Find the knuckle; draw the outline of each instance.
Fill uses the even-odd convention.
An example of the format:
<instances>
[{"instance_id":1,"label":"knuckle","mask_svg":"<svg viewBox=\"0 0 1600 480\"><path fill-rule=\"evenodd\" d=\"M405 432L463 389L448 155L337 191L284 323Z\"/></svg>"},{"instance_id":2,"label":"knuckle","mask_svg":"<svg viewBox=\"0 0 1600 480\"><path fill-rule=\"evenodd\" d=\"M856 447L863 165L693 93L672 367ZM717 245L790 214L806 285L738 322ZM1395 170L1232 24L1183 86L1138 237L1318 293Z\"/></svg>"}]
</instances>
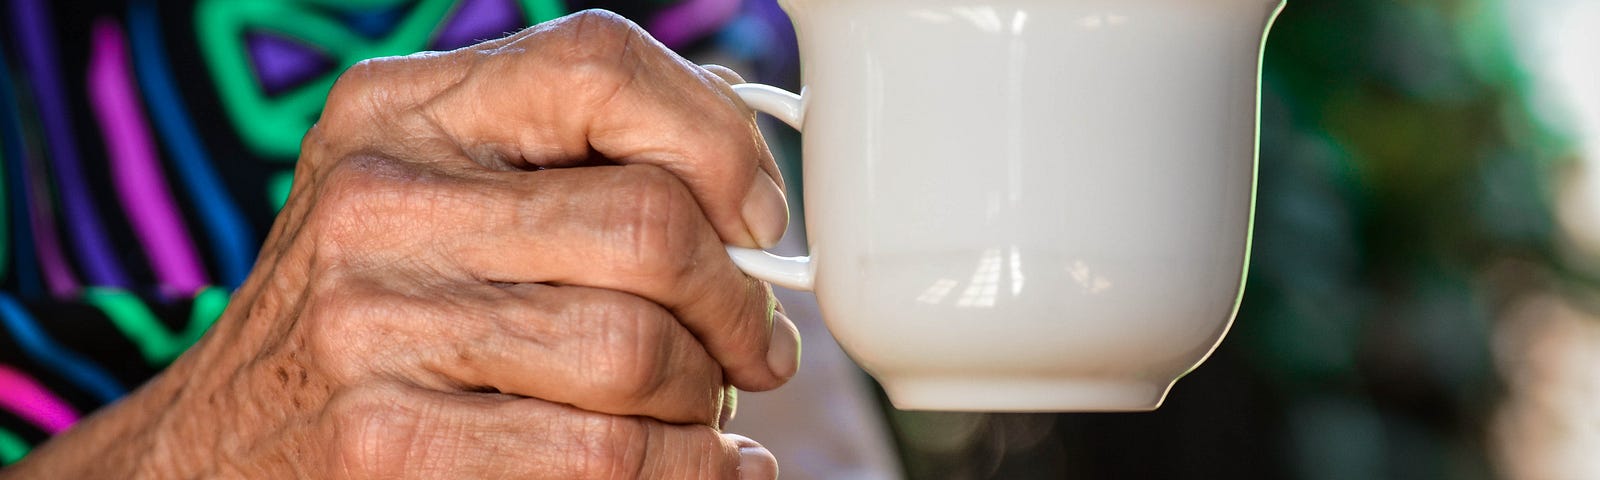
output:
<instances>
[{"instance_id":1,"label":"knuckle","mask_svg":"<svg viewBox=\"0 0 1600 480\"><path fill-rule=\"evenodd\" d=\"M374 173L371 167L377 161L375 157L357 156L340 159L329 167L317 192L315 203L307 222L320 228L326 242L338 246L360 243L368 237L370 223L375 219L384 218L380 210L391 204L387 200L398 193L387 186L381 176Z\"/></svg>"},{"instance_id":2,"label":"knuckle","mask_svg":"<svg viewBox=\"0 0 1600 480\"><path fill-rule=\"evenodd\" d=\"M385 82L384 77L394 64L400 61L397 57L384 57L363 60L346 69L335 81L328 94L322 115L323 122L327 123L342 124L371 114L375 99L386 97L382 93L390 82Z\"/></svg>"},{"instance_id":3,"label":"knuckle","mask_svg":"<svg viewBox=\"0 0 1600 480\"><path fill-rule=\"evenodd\" d=\"M446 83L459 79L460 68L463 56L423 52L410 55L369 58L356 63L341 73L328 92L318 124L333 138L344 138L373 131L375 124L396 122L409 108L435 95Z\"/></svg>"},{"instance_id":4,"label":"knuckle","mask_svg":"<svg viewBox=\"0 0 1600 480\"><path fill-rule=\"evenodd\" d=\"M581 447L574 460L579 464L580 477L613 480L644 479L646 462L645 454L651 441L653 426L641 418L604 415L596 415L583 421L584 434L579 441Z\"/></svg>"},{"instance_id":5,"label":"knuckle","mask_svg":"<svg viewBox=\"0 0 1600 480\"><path fill-rule=\"evenodd\" d=\"M628 256L624 260L639 270L638 274L652 280L680 278L686 275L693 266L693 252L698 233L694 220L698 215L696 203L685 185L669 172L658 167L646 165L630 165L623 168L628 177L617 190L618 200L612 204L614 223L620 242L630 247L623 252Z\"/></svg>"},{"instance_id":6,"label":"knuckle","mask_svg":"<svg viewBox=\"0 0 1600 480\"><path fill-rule=\"evenodd\" d=\"M324 413L331 426L331 441L335 470L348 473L350 478L397 478L407 471L406 464L414 442L421 432L420 419L405 402L405 395L396 388L369 388L343 392L332 399Z\"/></svg>"},{"instance_id":7,"label":"knuckle","mask_svg":"<svg viewBox=\"0 0 1600 480\"><path fill-rule=\"evenodd\" d=\"M574 28L586 30L595 35L619 35L637 27L635 24L621 15L608 10L597 8L589 8L572 13L567 17L571 22Z\"/></svg>"},{"instance_id":8,"label":"knuckle","mask_svg":"<svg viewBox=\"0 0 1600 480\"><path fill-rule=\"evenodd\" d=\"M585 350L592 352L590 359L591 379L597 383L592 387L604 397L625 405L635 406L648 402L662 387L668 377L669 337L664 318L665 313L642 302L603 302L587 306L589 318L603 319L605 326L589 329L596 336L594 342L599 344Z\"/></svg>"},{"instance_id":9,"label":"knuckle","mask_svg":"<svg viewBox=\"0 0 1600 480\"><path fill-rule=\"evenodd\" d=\"M608 53L619 54L635 36L641 33L639 26L616 13L601 9L587 9L568 15L559 22L558 30L564 32L566 41L563 46L573 48L578 55L589 55L597 53ZM616 59L618 55L613 55L606 58Z\"/></svg>"},{"instance_id":10,"label":"knuckle","mask_svg":"<svg viewBox=\"0 0 1600 480\"><path fill-rule=\"evenodd\" d=\"M557 21L548 45L556 49L559 62L573 81L570 85L582 85L590 87L594 93L614 92L632 76L638 65L639 46L644 45L645 35L639 26L617 14L604 10L590 9L574 13Z\"/></svg>"},{"instance_id":11,"label":"knuckle","mask_svg":"<svg viewBox=\"0 0 1600 480\"><path fill-rule=\"evenodd\" d=\"M316 227L322 244L331 248L318 252L339 255L357 252L373 253L405 247L420 236L404 235L400 232L431 226L428 220L461 205L451 189L444 188L444 182L414 165L388 157L368 154L357 154L342 158L328 167L315 193L314 203L306 222Z\"/></svg>"}]
</instances>

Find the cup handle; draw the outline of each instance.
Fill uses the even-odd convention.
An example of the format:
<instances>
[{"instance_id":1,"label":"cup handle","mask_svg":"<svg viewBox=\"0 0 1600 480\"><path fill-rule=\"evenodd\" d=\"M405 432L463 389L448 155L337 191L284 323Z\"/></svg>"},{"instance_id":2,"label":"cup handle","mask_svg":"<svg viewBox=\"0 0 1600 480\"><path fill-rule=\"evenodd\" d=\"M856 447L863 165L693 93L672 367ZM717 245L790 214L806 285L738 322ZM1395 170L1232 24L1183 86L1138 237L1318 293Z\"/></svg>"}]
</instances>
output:
<instances>
[{"instance_id":1,"label":"cup handle","mask_svg":"<svg viewBox=\"0 0 1600 480\"><path fill-rule=\"evenodd\" d=\"M810 256L783 257L758 249L727 246L727 251L736 266L751 276L777 285L796 290L812 291L814 282L814 269ZM801 129L803 114L801 96L778 88L762 84L746 83L732 86L733 91L749 106L757 111L769 114L796 129Z\"/></svg>"}]
</instances>

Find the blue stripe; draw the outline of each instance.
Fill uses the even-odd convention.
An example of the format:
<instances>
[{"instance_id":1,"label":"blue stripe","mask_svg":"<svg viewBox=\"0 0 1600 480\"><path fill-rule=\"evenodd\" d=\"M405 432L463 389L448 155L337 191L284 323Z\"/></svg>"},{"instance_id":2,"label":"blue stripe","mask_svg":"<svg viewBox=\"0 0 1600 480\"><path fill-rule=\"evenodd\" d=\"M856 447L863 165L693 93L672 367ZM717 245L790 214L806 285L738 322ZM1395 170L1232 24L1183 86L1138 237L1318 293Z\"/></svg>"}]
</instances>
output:
<instances>
[{"instance_id":1,"label":"blue stripe","mask_svg":"<svg viewBox=\"0 0 1600 480\"><path fill-rule=\"evenodd\" d=\"M101 401L108 404L123 396L126 390L115 378L99 366L82 356L55 343L43 330L21 304L8 294L0 293L0 319L29 358L91 394Z\"/></svg>"},{"instance_id":2,"label":"blue stripe","mask_svg":"<svg viewBox=\"0 0 1600 480\"><path fill-rule=\"evenodd\" d=\"M183 182L188 199L194 207L211 239L221 279L227 287L237 287L242 284L253 263L255 250L253 229L245 223L242 215L213 166L172 80L155 10L152 0L140 0L133 3L129 18L135 68L143 92L164 144L171 154L179 179Z\"/></svg>"},{"instance_id":3,"label":"blue stripe","mask_svg":"<svg viewBox=\"0 0 1600 480\"><path fill-rule=\"evenodd\" d=\"M0 55L0 148L4 148L6 192L11 213L13 256L15 276L20 294L27 298L36 298L44 294L37 258L34 248L30 218L30 204L27 192L26 151L21 130L21 116L11 80L10 67ZM0 42L0 52L6 51L4 42Z\"/></svg>"}]
</instances>

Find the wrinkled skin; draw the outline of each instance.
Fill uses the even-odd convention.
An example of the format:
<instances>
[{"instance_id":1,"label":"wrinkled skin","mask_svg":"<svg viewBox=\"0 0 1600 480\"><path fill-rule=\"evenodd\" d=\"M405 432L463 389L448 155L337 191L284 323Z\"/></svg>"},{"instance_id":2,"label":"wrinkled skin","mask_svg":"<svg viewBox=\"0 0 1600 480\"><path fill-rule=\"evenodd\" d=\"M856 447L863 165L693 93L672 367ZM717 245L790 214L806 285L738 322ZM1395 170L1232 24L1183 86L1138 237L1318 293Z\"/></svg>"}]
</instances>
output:
<instances>
[{"instance_id":1,"label":"wrinkled skin","mask_svg":"<svg viewBox=\"0 0 1600 480\"><path fill-rule=\"evenodd\" d=\"M722 245L766 246L781 236L786 219L778 173L748 111L727 86L740 80L727 69L694 67L618 16L590 10L459 51L371 60L352 67L335 84L320 122L305 136L291 197L274 225L251 275L211 331L162 375L44 446L5 474L9 478L655 478L773 478L777 467L772 455L751 440L718 432L732 412L732 391L775 389L795 373L800 348L794 326L775 307L768 287L735 269Z\"/></svg>"}]
</instances>

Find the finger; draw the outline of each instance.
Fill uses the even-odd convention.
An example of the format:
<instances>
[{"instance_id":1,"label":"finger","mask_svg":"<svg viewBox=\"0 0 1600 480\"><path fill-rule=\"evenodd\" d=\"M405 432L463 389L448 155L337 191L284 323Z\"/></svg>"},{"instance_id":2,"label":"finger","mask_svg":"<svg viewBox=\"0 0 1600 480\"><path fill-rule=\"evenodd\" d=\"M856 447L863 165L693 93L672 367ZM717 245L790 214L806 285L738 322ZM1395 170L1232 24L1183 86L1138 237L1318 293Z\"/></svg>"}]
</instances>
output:
<instances>
[{"instance_id":1,"label":"finger","mask_svg":"<svg viewBox=\"0 0 1600 480\"><path fill-rule=\"evenodd\" d=\"M366 252L364 259L379 268L424 261L430 272L452 272L459 280L572 285L623 291L662 305L685 326L723 368L729 383L750 392L776 388L796 372L800 351L799 338L792 324L778 312L768 285L748 277L734 265L686 187L675 175L649 165L595 167L511 173L480 173L476 179L440 174L412 164L372 157L354 157L326 175L310 225L329 225L324 241L332 251ZM395 231L414 232L397 238Z\"/></svg>"},{"instance_id":2,"label":"finger","mask_svg":"<svg viewBox=\"0 0 1600 480\"><path fill-rule=\"evenodd\" d=\"M341 315L346 307L369 318L391 338L409 334L419 336L409 343L424 372L437 375L418 379L422 384L443 390L489 391L559 402L601 413L647 416L671 423L718 425L724 390L721 368L695 339L670 313L652 302L622 292L581 287L556 287L529 284L504 286L437 284L403 293L404 287L368 287L359 282L348 282L337 295L347 307L317 306L326 314Z\"/></svg>"},{"instance_id":3,"label":"finger","mask_svg":"<svg viewBox=\"0 0 1600 480\"><path fill-rule=\"evenodd\" d=\"M499 288L505 294L492 302L481 304L483 314L495 319L497 330L505 334L491 341L504 342L506 348L489 348L470 353L460 365L459 378L472 384L492 387L503 392L551 400L602 413L648 416L672 423L716 425L724 400L723 371L699 342L670 312L652 302L624 292L575 286L554 287L534 284L520 284ZM550 369L565 363L571 369Z\"/></svg>"},{"instance_id":4,"label":"finger","mask_svg":"<svg viewBox=\"0 0 1600 480\"><path fill-rule=\"evenodd\" d=\"M741 435L726 433L722 435L725 439L733 441L738 448L741 456L740 469L740 479L775 479L779 477L779 467L775 456L767 449L755 441Z\"/></svg>"},{"instance_id":5,"label":"finger","mask_svg":"<svg viewBox=\"0 0 1600 480\"><path fill-rule=\"evenodd\" d=\"M434 63L463 73L438 77L455 80L423 108L443 132L468 149L489 148L510 165L552 167L591 162L595 153L617 163L658 165L680 177L692 192L724 243L750 247L771 247L780 239L788 221L781 175L755 123L754 116L723 78L681 58L631 22L607 11L585 11L564 17L477 49L454 52Z\"/></svg>"},{"instance_id":6,"label":"finger","mask_svg":"<svg viewBox=\"0 0 1600 480\"><path fill-rule=\"evenodd\" d=\"M568 170L549 170L526 175L542 179L522 183L528 195L550 195L567 202L563 208L547 215L522 213L523 228L544 233L538 238L523 242L525 252L548 252L565 246L572 254L557 259L545 254L537 270L521 268L528 263L506 261L505 251L517 245L497 245L492 242L479 243L476 251L464 252L456 260L486 278L512 278L516 281L568 284L625 291L664 305L686 326L724 368L728 382L744 390L765 391L781 385L797 371L800 352L799 336L791 321L776 311L777 303L768 285L744 274L732 262L679 179L652 166L632 166ZM474 230L513 242L520 235L490 226Z\"/></svg>"},{"instance_id":7,"label":"finger","mask_svg":"<svg viewBox=\"0 0 1600 480\"><path fill-rule=\"evenodd\" d=\"M453 394L403 387L385 387L340 396L329 409L335 420L338 450L335 467L358 478L519 478L542 479L596 478L617 479L720 479L775 478L776 470L770 452L745 438L724 436L705 425L672 425L644 418L605 415L545 401L493 395Z\"/></svg>"}]
</instances>

